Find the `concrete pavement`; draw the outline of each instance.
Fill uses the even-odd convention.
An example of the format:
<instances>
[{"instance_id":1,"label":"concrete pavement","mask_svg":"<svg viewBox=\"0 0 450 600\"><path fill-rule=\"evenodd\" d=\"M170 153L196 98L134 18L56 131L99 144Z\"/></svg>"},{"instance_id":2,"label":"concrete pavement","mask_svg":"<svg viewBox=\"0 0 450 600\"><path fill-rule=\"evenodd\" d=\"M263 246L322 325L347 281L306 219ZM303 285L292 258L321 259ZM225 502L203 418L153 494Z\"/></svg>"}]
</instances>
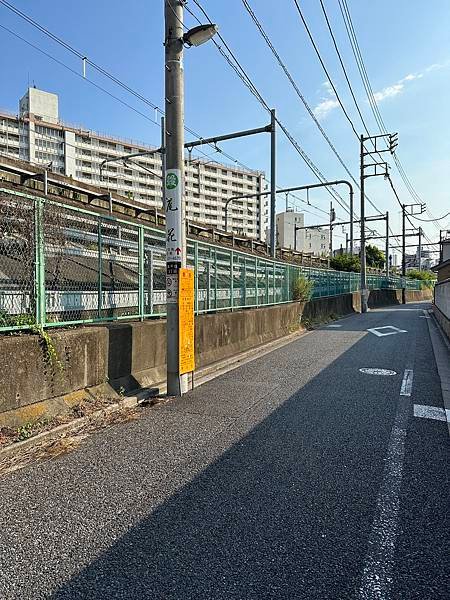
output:
<instances>
[{"instance_id":1,"label":"concrete pavement","mask_svg":"<svg viewBox=\"0 0 450 600\"><path fill-rule=\"evenodd\" d=\"M414 416L414 404L442 408L442 394L422 303L377 310L343 319L312 333L209 382L183 397L147 411L141 419L103 431L88 438L79 450L53 461L36 464L0 479L2 505L0 511L0 599L137 598L166 599L326 599L429 600L448 598L448 536L445 525L449 496L446 475L447 424L440 420ZM391 375L366 374L362 368L391 370Z\"/></svg>"}]
</instances>

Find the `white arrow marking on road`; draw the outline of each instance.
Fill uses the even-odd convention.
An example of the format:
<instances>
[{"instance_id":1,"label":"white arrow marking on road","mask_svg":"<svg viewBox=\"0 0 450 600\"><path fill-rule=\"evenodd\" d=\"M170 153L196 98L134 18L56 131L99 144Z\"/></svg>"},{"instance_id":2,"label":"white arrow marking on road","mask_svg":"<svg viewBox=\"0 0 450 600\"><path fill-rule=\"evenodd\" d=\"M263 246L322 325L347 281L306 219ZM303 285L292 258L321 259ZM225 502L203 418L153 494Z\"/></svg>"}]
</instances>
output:
<instances>
[{"instance_id":1,"label":"white arrow marking on road","mask_svg":"<svg viewBox=\"0 0 450 600\"><path fill-rule=\"evenodd\" d=\"M408 331L406 330L400 329L394 326L384 326L380 327L367 329L368 332L370 332L379 337L384 337L390 335L394 335L398 333L405 333ZM388 331L385 330L390 330Z\"/></svg>"},{"instance_id":2,"label":"white arrow marking on road","mask_svg":"<svg viewBox=\"0 0 450 600\"><path fill-rule=\"evenodd\" d=\"M414 404L414 417L433 419L443 421L450 421L450 410L446 410L442 408L434 406L418 405Z\"/></svg>"}]
</instances>

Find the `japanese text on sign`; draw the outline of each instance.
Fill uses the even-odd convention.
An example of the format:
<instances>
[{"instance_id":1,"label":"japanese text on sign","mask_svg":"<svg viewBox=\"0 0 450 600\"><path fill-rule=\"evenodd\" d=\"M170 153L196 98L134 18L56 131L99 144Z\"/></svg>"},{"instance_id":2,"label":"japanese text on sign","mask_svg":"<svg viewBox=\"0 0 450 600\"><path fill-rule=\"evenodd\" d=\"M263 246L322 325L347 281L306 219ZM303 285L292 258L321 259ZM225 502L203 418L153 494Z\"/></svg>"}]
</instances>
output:
<instances>
[{"instance_id":1,"label":"japanese text on sign","mask_svg":"<svg viewBox=\"0 0 450 600\"><path fill-rule=\"evenodd\" d=\"M195 370L194 341L194 269L181 268L179 272L179 295L178 299L179 303L179 370L180 374L191 372Z\"/></svg>"}]
</instances>

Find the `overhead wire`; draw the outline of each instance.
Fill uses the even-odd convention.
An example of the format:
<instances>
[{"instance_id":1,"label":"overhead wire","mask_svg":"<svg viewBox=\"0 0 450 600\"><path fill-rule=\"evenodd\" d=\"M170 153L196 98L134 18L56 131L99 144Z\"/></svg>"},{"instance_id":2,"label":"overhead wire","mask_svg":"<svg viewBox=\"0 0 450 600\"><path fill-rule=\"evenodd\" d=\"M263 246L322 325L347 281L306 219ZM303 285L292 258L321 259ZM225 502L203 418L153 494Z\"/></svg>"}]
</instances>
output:
<instances>
[{"instance_id":1,"label":"overhead wire","mask_svg":"<svg viewBox=\"0 0 450 600\"><path fill-rule=\"evenodd\" d=\"M27 15L5 0L0 0L0 3L67 50L91 66L100 73L155 110L164 116L164 111L153 102L129 86L118 78L77 50L72 46ZM85 79L94 86L153 123L159 126L160 124L153 120L147 115L136 109L101 86L76 71L64 63L17 34L3 26L3 28L52 60L53 60L79 77ZM219 147L215 144L208 144L228 160L246 170L254 170L249 167ZM199 140L203 137L194 130L185 125L185 130ZM291 197L298 201L308 203L297 195L291 193ZM196 152L206 157L208 156L203 150L196 148Z\"/></svg>"},{"instance_id":2,"label":"overhead wire","mask_svg":"<svg viewBox=\"0 0 450 600\"><path fill-rule=\"evenodd\" d=\"M305 107L308 113L313 120L320 132L347 173L357 186L358 183L343 160L329 137L315 115L301 91L298 85L280 56L258 18L247 0L242 0L244 6L268 46L294 89L297 95Z\"/></svg>"},{"instance_id":3,"label":"overhead wire","mask_svg":"<svg viewBox=\"0 0 450 600\"><path fill-rule=\"evenodd\" d=\"M228 52L228 55L218 42L212 37L212 41L219 52L245 85L268 113L271 110L269 106L226 41L218 31L217 36L220 40ZM276 116L275 118L278 125L294 148L319 181L325 183L326 179L312 160L303 149L281 120ZM342 196L329 186L325 188L348 214L349 209L342 197ZM212 21L207 13L198 0L193 0L194 4L198 7L210 24ZM197 16L185 3L184 5L187 11L195 18L198 23L201 23Z\"/></svg>"},{"instance_id":4,"label":"overhead wire","mask_svg":"<svg viewBox=\"0 0 450 600\"><path fill-rule=\"evenodd\" d=\"M338 0L340 10L344 24L361 79L373 114L376 122L381 133L386 134L388 131L378 106L370 81L359 44L349 8L346 0ZM423 204L423 200L417 192L408 177L396 152L393 155L395 165L406 188L413 199L417 202ZM427 213L432 216L428 208Z\"/></svg>"}]
</instances>

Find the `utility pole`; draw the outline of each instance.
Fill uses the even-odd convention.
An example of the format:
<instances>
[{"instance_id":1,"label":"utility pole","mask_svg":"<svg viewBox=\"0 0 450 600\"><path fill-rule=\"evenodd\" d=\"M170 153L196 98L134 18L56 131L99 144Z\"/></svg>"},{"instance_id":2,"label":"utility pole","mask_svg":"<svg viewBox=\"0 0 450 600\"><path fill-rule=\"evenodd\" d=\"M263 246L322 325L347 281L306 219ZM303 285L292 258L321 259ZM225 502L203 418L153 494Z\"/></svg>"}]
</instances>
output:
<instances>
[{"instance_id":1,"label":"utility pole","mask_svg":"<svg viewBox=\"0 0 450 600\"><path fill-rule=\"evenodd\" d=\"M390 249L389 230L389 213L387 210L386 215L386 240L385 253L386 279L389 279L390 275L389 253Z\"/></svg>"},{"instance_id":2,"label":"utility pole","mask_svg":"<svg viewBox=\"0 0 450 600\"><path fill-rule=\"evenodd\" d=\"M165 97L166 131L165 142L166 174L164 184L165 188L166 230L166 278L167 310L167 395L180 396L188 390L188 376L179 374L179 302L178 298L179 282L179 269L186 266L185 204L183 197L184 191L184 84L183 61L183 3L179 0L165 0Z\"/></svg>"},{"instance_id":3,"label":"utility pole","mask_svg":"<svg viewBox=\"0 0 450 600\"><path fill-rule=\"evenodd\" d=\"M422 269L422 229L423 228L419 227L419 243L418 248L419 254L418 261L419 271L423 270Z\"/></svg>"},{"instance_id":4,"label":"utility pole","mask_svg":"<svg viewBox=\"0 0 450 600\"><path fill-rule=\"evenodd\" d=\"M360 135L360 177L361 205L360 209L361 215L361 251L360 255L361 259L361 312L367 312L368 308L368 296L366 270L366 250L365 245L366 241L365 226L365 201L364 182L366 178L375 177L382 175L386 178L389 178L388 167L387 163L373 158L371 163L365 164L365 156L380 155L384 152L388 152L393 153L395 148L398 144L398 134L385 134L364 137ZM373 150L365 150L364 141L370 141L373 146ZM383 139L383 146L380 148L377 141ZM366 174L365 169L372 169ZM384 143L387 137L388 144ZM388 255L386 258L388 262Z\"/></svg>"},{"instance_id":5,"label":"utility pole","mask_svg":"<svg viewBox=\"0 0 450 600\"><path fill-rule=\"evenodd\" d=\"M368 304L366 276L366 260L365 237L365 206L364 183L365 179L364 172L364 137L362 134L360 137L360 233L360 251L361 273L361 312L364 313L368 311Z\"/></svg>"},{"instance_id":6,"label":"utility pole","mask_svg":"<svg viewBox=\"0 0 450 600\"><path fill-rule=\"evenodd\" d=\"M406 305L406 290L405 286L406 268L406 206L402 203L402 275L403 279L402 290L402 303Z\"/></svg>"}]
</instances>

